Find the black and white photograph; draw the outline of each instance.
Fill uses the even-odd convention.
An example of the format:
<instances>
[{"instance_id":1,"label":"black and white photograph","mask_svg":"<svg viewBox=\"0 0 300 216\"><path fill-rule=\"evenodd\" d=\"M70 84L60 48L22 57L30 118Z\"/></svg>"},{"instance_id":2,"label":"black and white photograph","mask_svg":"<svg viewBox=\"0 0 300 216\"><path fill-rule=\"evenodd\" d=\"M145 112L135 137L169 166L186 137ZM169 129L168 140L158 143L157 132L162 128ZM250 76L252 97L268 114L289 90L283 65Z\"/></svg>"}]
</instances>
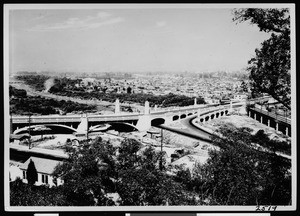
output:
<instances>
[{"instance_id":1,"label":"black and white photograph","mask_svg":"<svg viewBox=\"0 0 300 216\"><path fill-rule=\"evenodd\" d=\"M25 211L29 210L46 211L149 211L153 210L218 211L222 210L273 211L296 211L296 123L295 4L4 4L4 11L4 142L4 151L5 211Z\"/></svg>"}]
</instances>

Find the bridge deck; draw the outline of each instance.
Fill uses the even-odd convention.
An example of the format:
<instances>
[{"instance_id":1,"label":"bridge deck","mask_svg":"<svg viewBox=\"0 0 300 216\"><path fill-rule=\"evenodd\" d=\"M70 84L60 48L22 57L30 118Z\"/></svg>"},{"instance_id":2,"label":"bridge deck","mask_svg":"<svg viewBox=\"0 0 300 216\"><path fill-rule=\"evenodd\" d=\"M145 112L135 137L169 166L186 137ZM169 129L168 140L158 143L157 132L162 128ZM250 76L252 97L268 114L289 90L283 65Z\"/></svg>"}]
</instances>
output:
<instances>
[{"instance_id":1,"label":"bridge deck","mask_svg":"<svg viewBox=\"0 0 300 216\"><path fill-rule=\"evenodd\" d=\"M29 121L32 123L43 123L54 122L58 123L71 122L80 122L82 117L83 118L87 116L85 115L44 115L40 116L12 116L11 119L13 124L18 123L29 123ZM98 121L108 122L109 121L121 121L138 120L140 116L144 115L144 113L129 113L123 114L122 112L122 114L100 115L91 114L87 115L89 122ZM155 111L151 111L150 115L155 116L169 114L178 112L193 111L198 110L204 106L205 105L196 105L198 106L180 107L173 109L167 109Z\"/></svg>"}]
</instances>

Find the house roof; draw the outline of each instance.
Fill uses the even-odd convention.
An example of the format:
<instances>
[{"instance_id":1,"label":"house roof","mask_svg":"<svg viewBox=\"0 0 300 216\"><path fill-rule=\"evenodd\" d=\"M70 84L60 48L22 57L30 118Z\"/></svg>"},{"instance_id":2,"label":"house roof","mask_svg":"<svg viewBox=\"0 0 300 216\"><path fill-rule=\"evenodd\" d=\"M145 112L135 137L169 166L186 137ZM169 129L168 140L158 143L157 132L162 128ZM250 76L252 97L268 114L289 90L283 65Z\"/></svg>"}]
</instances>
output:
<instances>
[{"instance_id":1,"label":"house roof","mask_svg":"<svg viewBox=\"0 0 300 216\"><path fill-rule=\"evenodd\" d=\"M30 157L26 162L21 165L20 164L20 169L27 170L29 164L31 159L33 161L36 169L38 173L42 173L49 174L51 175L54 172L55 168L58 164L62 164L62 162L57 160L41 158L37 157Z\"/></svg>"}]
</instances>

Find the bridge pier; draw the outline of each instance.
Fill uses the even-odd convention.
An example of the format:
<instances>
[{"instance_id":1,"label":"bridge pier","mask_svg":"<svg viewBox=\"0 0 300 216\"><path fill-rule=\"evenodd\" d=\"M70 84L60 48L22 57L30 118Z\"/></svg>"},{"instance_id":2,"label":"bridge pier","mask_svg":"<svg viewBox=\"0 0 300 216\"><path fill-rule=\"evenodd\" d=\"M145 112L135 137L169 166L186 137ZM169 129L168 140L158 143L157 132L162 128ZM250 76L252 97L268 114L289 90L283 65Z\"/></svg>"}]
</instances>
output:
<instances>
[{"instance_id":1,"label":"bridge pier","mask_svg":"<svg viewBox=\"0 0 300 216\"><path fill-rule=\"evenodd\" d=\"M263 116L260 116L260 123L263 123Z\"/></svg>"},{"instance_id":2,"label":"bridge pier","mask_svg":"<svg viewBox=\"0 0 300 216\"><path fill-rule=\"evenodd\" d=\"M150 115L142 115L144 116L140 116L136 125L136 128L140 131L146 131L150 129L151 127L151 120Z\"/></svg>"},{"instance_id":3,"label":"bridge pier","mask_svg":"<svg viewBox=\"0 0 300 216\"><path fill-rule=\"evenodd\" d=\"M270 127L270 119L268 119L267 124L268 127Z\"/></svg>"},{"instance_id":4,"label":"bridge pier","mask_svg":"<svg viewBox=\"0 0 300 216\"><path fill-rule=\"evenodd\" d=\"M276 131L278 131L279 127L279 125L277 121L276 124L276 129L275 127Z\"/></svg>"},{"instance_id":5,"label":"bridge pier","mask_svg":"<svg viewBox=\"0 0 300 216\"><path fill-rule=\"evenodd\" d=\"M289 130L287 126L286 128L286 136L290 135L289 134Z\"/></svg>"},{"instance_id":6,"label":"bridge pier","mask_svg":"<svg viewBox=\"0 0 300 216\"><path fill-rule=\"evenodd\" d=\"M232 99L231 101L230 99L230 109L233 109Z\"/></svg>"},{"instance_id":7,"label":"bridge pier","mask_svg":"<svg viewBox=\"0 0 300 216\"><path fill-rule=\"evenodd\" d=\"M243 115L247 115L247 111L246 104L244 104L239 110L239 114Z\"/></svg>"},{"instance_id":8,"label":"bridge pier","mask_svg":"<svg viewBox=\"0 0 300 216\"><path fill-rule=\"evenodd\" d=\"M119 114L120 112L120 104L119 99L116 99L115 106L115 114Z\"/></svg>"},{"instance_id":9,"label":"bridge pier","mask_svg":"<svg viewBox=\"0 0 300 216\"><path fill-rule=\"evenodd\" d=\"M147 101L145 101L145 105L144 112L145 115L150 114L149 102Z\"/></svg>"},{"instance_id":10,"label":"bridge pier","mask_svg":"<svg viewBox=\"0 0 300 216\"><path fill-rule=\"evenodd\" d=\"M163 118L165 119L165 124L167 124L167 125L172 123L173 122L172 117L173 116L171 116Z\"/></svg>"},{"instance_id":11,"label":"bridge pier","mask_svg":"<svg viewBox=\"0 0 300 216\"><path fill-rule=\"evenodd\" d=\"M81 121L77 128L77 131L81 133L88 133L88 119L87 114L85 117L81 117Z\"/></svg>"}]
</instances>

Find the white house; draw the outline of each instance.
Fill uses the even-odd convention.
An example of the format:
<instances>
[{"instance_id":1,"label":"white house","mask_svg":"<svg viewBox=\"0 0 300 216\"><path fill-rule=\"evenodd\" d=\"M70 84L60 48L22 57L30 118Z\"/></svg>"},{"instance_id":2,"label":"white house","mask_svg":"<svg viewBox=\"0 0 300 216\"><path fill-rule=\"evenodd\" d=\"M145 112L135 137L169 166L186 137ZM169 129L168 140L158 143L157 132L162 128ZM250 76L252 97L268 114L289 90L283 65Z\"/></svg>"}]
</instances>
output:
<instances>
[{"instance_id":1,"label":"white house","mask_svg":"<svg viewBox=\"0 0 300 216\"><path fill-rule=\"evenodd\" d=\"M245 100L249 97L245 94L237 94L235 95L234 96L234 100L240 100L238 101Z\"/></svg>"},{"instance_id":2,"label":"white house","mask_svg":"<svg viewBox=\"0 0 300 216\"><path fill-rule=\"evenodd\" d=\"M31 160L34 162L35 168L36 168L38 177L36 182L35 185L49 185L50 187L54 186L58 186L62 184L63 184L63 180L59 178L56 179L56 185L54 181L53 175L52 175L57 165L62 164L62 162L57 160L41 158L37 157L30 157L25 163L21 164L19 168L22 172L22 174L21 179L22 179L24 183L28 183L27 178L27 172L28 166Z\"/></svg>"}]
</instances>

